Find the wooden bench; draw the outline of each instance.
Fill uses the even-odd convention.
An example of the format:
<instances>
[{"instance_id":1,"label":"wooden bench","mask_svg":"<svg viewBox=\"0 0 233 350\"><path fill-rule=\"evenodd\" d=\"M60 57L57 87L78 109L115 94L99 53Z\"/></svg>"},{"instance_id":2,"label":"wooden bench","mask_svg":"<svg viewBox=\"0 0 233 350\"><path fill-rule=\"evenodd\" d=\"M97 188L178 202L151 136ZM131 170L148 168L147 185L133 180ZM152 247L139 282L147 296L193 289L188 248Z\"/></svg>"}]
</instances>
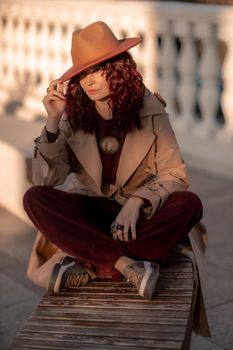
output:
<instances>
[{"instance_id":1,"label":"wooden bench","mask_svg":"<svg viewBox=\"0 0 233 350\"><path fill-rule=\"evenodd\" d=\"M103 279L95 280L85 286L73 291L65 292L55 296L44 295L36 309L32 313L27 322L14 341L11 349L60 349L64 350L77 349L90 349L113 350L117 349L128 350L155 349L168 349L172 350L189 349L191 340L192 322L192 309L194 288L193 271L192 263L188 258L177 255L171 255L166 261L161 264L161 271L159 281L152 301L146 301L141 298L134 287L126 281L115 282L110 279Z\"/></svg>"}]
</instances>

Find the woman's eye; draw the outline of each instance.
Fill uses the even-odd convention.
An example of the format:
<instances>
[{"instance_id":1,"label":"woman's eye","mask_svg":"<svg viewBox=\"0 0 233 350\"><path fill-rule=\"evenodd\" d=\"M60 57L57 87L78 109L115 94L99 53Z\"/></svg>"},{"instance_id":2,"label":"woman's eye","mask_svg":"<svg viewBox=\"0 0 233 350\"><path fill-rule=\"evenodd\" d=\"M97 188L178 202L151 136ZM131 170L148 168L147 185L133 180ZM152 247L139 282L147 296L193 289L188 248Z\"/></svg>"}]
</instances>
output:
<instances>
[{"instance_id":1,"label":"woman's eye","mask_svg":"<svg viewBox=\"0 0 233 350\"><path fill-rule=\"evenodd\" d=\"M79 74L79 80L83 79L84 78L86 77L84 76L88 75L84 72L83 72Z\"/></svg>"},{"instance_id":2,"label":"woman's eye","mask_svg":"<svg viewBox=\"0 0 233 350\"><path fill-rule=\"evenodd\" d=\"M90 73L93 73L98 72L102 69L101 68L97 66L98 67L94 67L91 71Z\"/></svg>"},{"instance_id":3,"label":"woman's eye","mask_svg":"<svg viewBox=\"0 0 233 350\"><path fill-rule=\"evenodd\" d=\"M93 68L90 68L90 69L79 74L79 78L80 80L84 79L87 75L99 72L103 72L103 68L98 66L97 66Z\"/></svg>"},{"instance_id":4,"label":"woman's eye","mask_svg":"<svg viewBox=\"0 0 233 350\"><path fill-rule=\"evenodd\" d=\"M102 69L100 67L96 67L94 70L94 72L98 72Z\"/></svg>"}]
</instances>

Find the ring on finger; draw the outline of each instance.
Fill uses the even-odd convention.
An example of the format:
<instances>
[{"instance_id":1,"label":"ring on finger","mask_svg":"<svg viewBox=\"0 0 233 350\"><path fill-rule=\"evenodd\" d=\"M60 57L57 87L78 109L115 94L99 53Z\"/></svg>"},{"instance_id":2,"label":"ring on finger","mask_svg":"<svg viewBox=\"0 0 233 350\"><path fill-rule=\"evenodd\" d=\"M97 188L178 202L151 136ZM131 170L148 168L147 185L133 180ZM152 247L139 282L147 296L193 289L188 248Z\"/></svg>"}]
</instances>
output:
<instances>
[{"instance_id":1,"label":"ring on finger","mask_svg":"<svg viewBox=\"0 0 233 350\"><path fill-rule=\"evenodd\" d=\"M124 229L124 225L118 224L116 228L118 230L123 231Z\"/></svg>"},{"instance_id":2,"label":"ring on finger","mask_svg":"<svg viewBox=\"0 0 233 350\"><path fill-rule=\"evenodd\" d=\"M112 234L116 233L118 224L116 221L114 221L111 226L111 232Z\"/></svg>"},{"instance_id":3,"label":"ring on finger","mask_svg":"<svg viewBox=\"0 0 233 350\"><path fill-rule=\"evenodd\" d=\"M118 241L123 241L123 233L122 232L118 234L116 232L115 236L115 240Z\"/></svg>"},{"instance_id":4,"label":"ring on finger","mask_svg":"<svg viewBox=\"0 0 233 350\"><path fill-rule=\"evenodd\" d=\"M118 236L115 232L112 236L115 241L118 241Z\"/></svg>"}]
</instances>

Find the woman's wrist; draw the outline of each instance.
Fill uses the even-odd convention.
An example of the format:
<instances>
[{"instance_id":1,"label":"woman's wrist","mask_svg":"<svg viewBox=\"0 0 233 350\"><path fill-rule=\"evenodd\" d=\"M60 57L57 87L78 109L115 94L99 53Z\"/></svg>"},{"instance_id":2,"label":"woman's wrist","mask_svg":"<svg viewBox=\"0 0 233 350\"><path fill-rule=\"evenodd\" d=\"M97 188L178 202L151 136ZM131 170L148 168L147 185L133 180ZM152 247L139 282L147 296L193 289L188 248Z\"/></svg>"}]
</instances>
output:
<instances>
[{"instance_id":1,"label":"woman's wrist","mask_svg":"<svg viewBox=\"0 0 233 350\"><path fill-rule=\"evenodd\" d=\"M136 202L134 203L138 203L140 209L141 208L143 207L145 203L143 198L141 197L135 196L131 196L133 197L129 197L134 201Z\"/></svg>"},{"instance_id":2,"label":"woman's wrist","mask_svg":"<svg viewBox=\"0 0 233 350\"><path fill-rule=\"evenodd\" d=\"M53 121L47 120L46 125L46 129L48 132L56 134L58 131L58 127L59 123Z\"/></svg>"}]
</instances>

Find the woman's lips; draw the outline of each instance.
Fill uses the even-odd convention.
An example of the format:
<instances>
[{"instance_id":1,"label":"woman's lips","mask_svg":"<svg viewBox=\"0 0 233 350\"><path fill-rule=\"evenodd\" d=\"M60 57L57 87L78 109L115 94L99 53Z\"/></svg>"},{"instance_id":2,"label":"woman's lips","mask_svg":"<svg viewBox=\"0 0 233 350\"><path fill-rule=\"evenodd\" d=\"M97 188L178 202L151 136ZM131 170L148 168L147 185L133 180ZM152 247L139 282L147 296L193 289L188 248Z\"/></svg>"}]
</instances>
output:
<instances>
[{"instance_id":1,"label":"woman's lips","mask_svg":"<svg viewBox=\"0 0 233 350\"><path fill-rule=\"evenodd\" d=\"M98 90L96 89L90 89L92 90L87 90L87 93L90 94L94 94L98 92Z\"/></svg>"}]
</instances>

